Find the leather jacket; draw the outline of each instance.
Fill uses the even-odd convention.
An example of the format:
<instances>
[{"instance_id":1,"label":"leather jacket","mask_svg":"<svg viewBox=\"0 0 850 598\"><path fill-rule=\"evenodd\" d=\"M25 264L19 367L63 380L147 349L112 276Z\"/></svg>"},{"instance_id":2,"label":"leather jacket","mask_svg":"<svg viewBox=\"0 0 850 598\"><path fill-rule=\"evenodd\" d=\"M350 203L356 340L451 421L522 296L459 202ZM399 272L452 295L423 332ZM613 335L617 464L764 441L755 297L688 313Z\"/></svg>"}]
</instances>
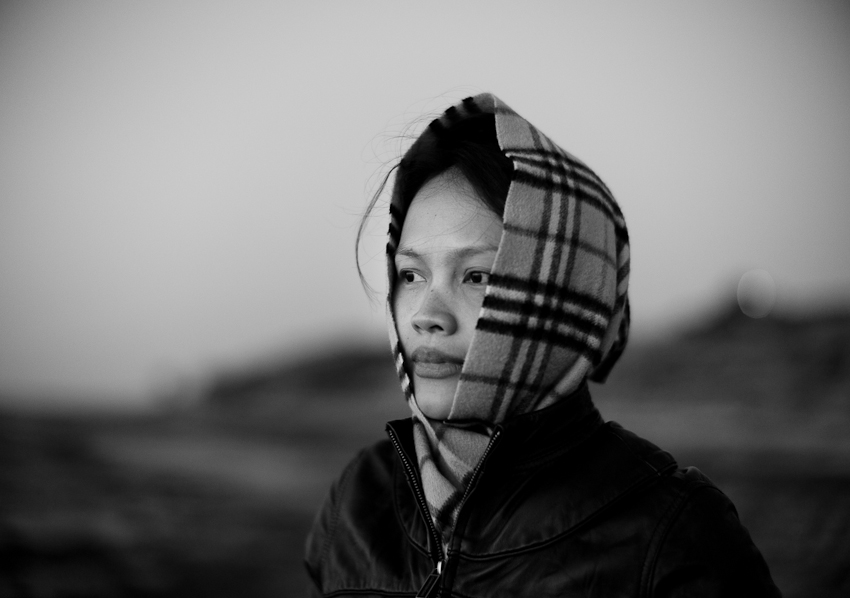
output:
<instances>
[{"instance_id":1,"label":"leather jacket","mask_svg":"<svg viewBox=\"0 0 850 598\"><path fill-rule=\"evenodd\" d=\"M614 423L603 423L585 387L564 402L513 419L497 427L489 448L469 484L446 556L427 513L418 477L410 420L391 421L387 427L390 438L360 452L334 484L307 540L306 565L317 596L416 596L427 580L433 585L429 596L483 597L508 596L655 596L779 596L763 558L740 522L732 502L705 476L695 468L680 469L671 455Z\"/></svg>"}]
</instances>

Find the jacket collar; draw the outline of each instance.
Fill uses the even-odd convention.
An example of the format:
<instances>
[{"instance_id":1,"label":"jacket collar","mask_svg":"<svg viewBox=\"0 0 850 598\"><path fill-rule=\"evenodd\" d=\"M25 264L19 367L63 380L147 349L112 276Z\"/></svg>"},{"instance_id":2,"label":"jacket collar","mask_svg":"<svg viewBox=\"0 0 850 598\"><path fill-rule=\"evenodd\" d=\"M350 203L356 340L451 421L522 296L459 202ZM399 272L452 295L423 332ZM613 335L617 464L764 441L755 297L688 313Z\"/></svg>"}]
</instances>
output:
<instances>
[{"instance_id":1,"label":"jacket collar","mask_svg":"<svg viewBox=\"0 0 850 598\"><path fill-rule=\"evenodd\" d=\"M499 467L520 468L533 467L561 455L578 445L596 431L603 423L602 417L593 404L586 382L580 386L575 392L549 407L516 417L496 426L500 433L500 440L496 448L497 454L491 455L491 460L498 460ZM415 455L412 437L412 418L390 421L386 426L395 432L404 451L411 457Z\"/></svg>"},{"instance_id":2,"label":"jacket collar","mask_svg":"<svg viewBox=\"0 0 850 598\"><path fill-rule=\"evenodd\" d=\"M481 556L522 551L549 541L574 529L595 514L676 468L676 463L672 456L614 423L605 424L592 402L586 385L582 385L576 392L553 406L515 418L499 426L499 441L484 466L481 478L473 489L475 508L460 515L462 522L455 535L455 548L466 554ZM424 526L414 514L417 509L413 501L397 501L410 538L423 550L427 544ZM411 418L388 423L408 457L415 456ZM536 508L530 511L511 509L533 497ZM405 482L401 481L395 492L401 492Z\"/></svg>"},{"instance_id":3,"label":"jacket collar","mask_svg":"<svg viewBox=\"0 0 850 598\"><path fill-rule=\"evenodd\" d=\"M496 427L501 430L501 441L496 449L498 453L494 457L501 466L512 468L534 467L551 459L556 458L575 447L596 431L603 423L602 417L593 404L586 382L569 396L546 408L515 417Z\"/></svg>"}]
</instances>

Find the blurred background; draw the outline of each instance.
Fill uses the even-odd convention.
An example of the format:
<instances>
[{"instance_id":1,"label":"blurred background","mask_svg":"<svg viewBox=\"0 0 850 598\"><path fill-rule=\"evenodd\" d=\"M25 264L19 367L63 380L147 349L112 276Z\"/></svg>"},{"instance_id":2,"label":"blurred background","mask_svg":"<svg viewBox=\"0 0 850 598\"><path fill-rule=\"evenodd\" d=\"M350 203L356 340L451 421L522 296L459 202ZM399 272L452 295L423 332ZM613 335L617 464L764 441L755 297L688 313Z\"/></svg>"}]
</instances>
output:
<instances>
[{"instance_id":1,"label":"blurred background","mask_svg":"<svg viewBox=\"0 0 850 598\"><path fill-rule=\"evenodd\" d=\"M300 562L305 533L330 481L359 447L382 438L385 420L407 415L389 360L381 301L385 222L378 216L367 229L362 250L365 275L377 292L372 300L360 287L352 253L359 215L387 169L432 115L468 95L490 90L602 176L622 206L632 237L633 342L607 385L592 388L600 411L703 470L730 495L786 596L846 596L850 591L850 237L850 8L846 2L525 2L372 2L1 2L0 20L0 596L296 596L307 587Z\"/></svg>"}]
</instances>

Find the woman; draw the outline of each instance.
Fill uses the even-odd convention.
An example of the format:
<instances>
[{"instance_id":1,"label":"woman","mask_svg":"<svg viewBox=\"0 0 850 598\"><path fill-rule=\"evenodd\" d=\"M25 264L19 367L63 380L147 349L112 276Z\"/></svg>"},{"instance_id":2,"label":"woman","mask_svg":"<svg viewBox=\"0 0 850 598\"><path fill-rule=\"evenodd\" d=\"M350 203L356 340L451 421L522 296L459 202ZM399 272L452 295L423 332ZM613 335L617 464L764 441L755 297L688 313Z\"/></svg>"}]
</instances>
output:
<instances>
[{"instance_id":1,"label":"woman","mask_svg":"<svg viewBox=\"0 0 850 598\"><path fill-rule=\"evenodd\" d=\"M628 300L629 244L624 218L610 193L596 175L491 94L481 94L445 111L416 141L396 168L388 246L390 334L396 365L413 417L387 424L388 439L360 452L334 484L308 538L306 564L318 596L779 596L764 562L727 497L695 468L680 469L669 454L611 422L605 424L591 402L586 380L603 381L625 346L629 328Z\"/></svg>"}]
</instances>

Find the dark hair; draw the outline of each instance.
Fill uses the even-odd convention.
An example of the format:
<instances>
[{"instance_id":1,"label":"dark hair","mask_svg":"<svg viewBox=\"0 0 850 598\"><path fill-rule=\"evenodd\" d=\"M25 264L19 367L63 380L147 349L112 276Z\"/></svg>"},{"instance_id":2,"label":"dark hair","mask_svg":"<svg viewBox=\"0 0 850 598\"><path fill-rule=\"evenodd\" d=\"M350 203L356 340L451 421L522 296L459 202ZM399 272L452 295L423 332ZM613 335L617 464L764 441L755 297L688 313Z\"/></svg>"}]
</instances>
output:
<instances>
[{"instance_id":1,"label":"dark hair","mask_svg":"<svg viewBox=\"0 0 850 598\"><path fill-rule=\"evenodd\" d=\"M361 237L370 216L391 175L395 172L393 197L404 214L416 195L428 181L452 168L456 168L462 176L468 180L480 201L502 219L508 191L513 174L513 164L503 153L498 143L495 126L495 115L484 113L469 115L459 120L451 121L452 111L451 107L446 113L449 118L449 125L440 119L434 120L398 163L392 167L373 196L362 217L356 238L355 255L358 273L365 288L371 288L365 281L360 265L359 250Z\"/></svg>"}]
</instances>

